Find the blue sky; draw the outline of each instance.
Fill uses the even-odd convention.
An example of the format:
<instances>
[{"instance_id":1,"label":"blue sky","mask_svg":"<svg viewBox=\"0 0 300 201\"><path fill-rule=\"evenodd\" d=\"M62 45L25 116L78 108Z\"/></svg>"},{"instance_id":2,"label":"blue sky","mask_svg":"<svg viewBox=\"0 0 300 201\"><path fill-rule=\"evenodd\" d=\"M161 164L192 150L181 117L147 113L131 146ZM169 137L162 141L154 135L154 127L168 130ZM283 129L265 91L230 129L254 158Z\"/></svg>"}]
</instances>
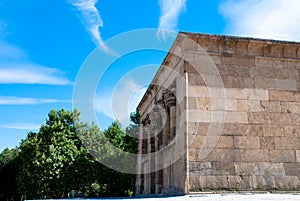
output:
<instances>
[{"instance_id":1,"label":"blue sky","mask_svg":"<svg viewBox=\"0 0 300 201\"><path fill-rule=\"evenodd\" d=\"M72 97L74 85L83 63L91 52L96 48L109 56L113 55L113 49L107 45L106 41L115 36L135 29L152 28L157 28L157 40L165 40L170 36L163 30L184 31L243 36L300 41L300 15L298 11L300 0L212 0L208 1L192 0L153 0L149 1L133 0L128 1L108 0L0 0L0 147L0 151L7 147L14 147L32 130L36 130L45 122L48 112L53 108L58 109L63 108L72 110ZM123 101L122 97L130 95L128 113L134 109L166 53L157 51L136 52L118 60L110 67L99 84L95 96L95 105L94 109L101 129L105 129L115 117L111 115L112 94L118 94L118 100ZM133 76L123 79L124 75L128 75L140 66L144 66L144 74L137 76ZM119 117L125 125L128 120L124 115Z\"/></svg>"}]
</instances>

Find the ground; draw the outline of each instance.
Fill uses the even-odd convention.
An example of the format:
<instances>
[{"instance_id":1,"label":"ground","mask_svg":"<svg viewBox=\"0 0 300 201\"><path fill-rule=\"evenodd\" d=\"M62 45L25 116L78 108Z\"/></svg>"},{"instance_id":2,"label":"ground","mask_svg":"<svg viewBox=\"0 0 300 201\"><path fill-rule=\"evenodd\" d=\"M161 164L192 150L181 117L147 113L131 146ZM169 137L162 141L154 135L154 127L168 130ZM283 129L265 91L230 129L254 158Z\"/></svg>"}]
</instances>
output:
<instances>
[{"instance_id":1,"label":"ground","mask_svg":"<svg viewBox=\"0 0 300 201\"><path fill-rule=\"evenodd\" d=\"M174 197L154 198L132 198L128 199L122 198L117 199L117 198L95 199L83 199L86 201L104 200L115 201L125 200L132 201L139 201L143 200L148 201L233 201L231 200L238 201L291 201L299 201L300 199L300 193L286 194L269 194L271 193L257 194L248 193L240 194L234 194L230 193L232 194L203 194L191 195ZM65 200L61 200L59 201L63 201ZM70 199L67 200L70 201Z\"/></svg>"}]
</instances>

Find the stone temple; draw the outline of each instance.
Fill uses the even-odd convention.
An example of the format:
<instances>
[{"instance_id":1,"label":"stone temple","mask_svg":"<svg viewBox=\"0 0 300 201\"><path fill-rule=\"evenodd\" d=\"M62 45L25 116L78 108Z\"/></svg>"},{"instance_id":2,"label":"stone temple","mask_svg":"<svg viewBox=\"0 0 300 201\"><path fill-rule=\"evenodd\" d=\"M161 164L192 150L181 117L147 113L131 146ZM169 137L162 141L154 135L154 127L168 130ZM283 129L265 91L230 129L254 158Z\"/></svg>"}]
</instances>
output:
<instances>
[{"instance_id":1,"label":"stone temple","mask_svg":"<svg viewBox=\"0 0 300 201\"><path fill-rule=\"evenodd\" d=\"M222 190L235 191L270 191L274 190L285 191L300 190L300 43L214 35L200 34L180 32L149 87L138 107L141 114L141 122L139 143L138 172L136 183L136 195L147 195L151 194L164 195L189 194L193 192Z\"/></svg>"}]
</instances>

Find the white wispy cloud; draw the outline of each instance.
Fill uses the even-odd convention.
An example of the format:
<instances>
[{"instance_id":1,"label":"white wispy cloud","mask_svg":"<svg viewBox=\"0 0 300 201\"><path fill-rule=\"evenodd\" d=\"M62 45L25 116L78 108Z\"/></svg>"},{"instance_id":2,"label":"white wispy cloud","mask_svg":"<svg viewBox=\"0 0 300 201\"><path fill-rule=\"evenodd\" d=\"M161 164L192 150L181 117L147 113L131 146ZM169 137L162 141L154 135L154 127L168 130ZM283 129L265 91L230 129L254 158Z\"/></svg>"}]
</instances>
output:
<instances>
[{"instance_id":1,"label":"white wispy cloud","mask_svg":"<svg viewBox=\"0 0 300 201\"><path fill-rule=\"evenodd\" d=\"M37 64L27 63L1 63L0 61L0 84L36 84L59 85L71 85L72 83L71 81L64 77L64 73L58 69L45 67Z\"/></svg>"},{"instance_id":2,"label":"white wispy cloud","mask_svg":"<svg viewBox=\"0 0 300 201\"><path fill-rule=\"evenodd\" d=\"M241 36L248 36L253 37L274 39L285 40L293 40L300 41L300 13L299 15L300 1L298 0L226 0L220 7L220 11L227 21L226 34L231 34Z\"/></svg>"},{"instance_id":3,"label":"white wispy cloud","mask_svg":"<svg viewBox=\"0 0 300 201\"><path fill-rule=\"evenodd\" d=\"M22 97L8 96L1 96L0 94L0 105L33 105L49 103L70 102L66 100L49 99L39 98L37 98Z\"/></svg>"},{"instance_id":4,"label":"white wispy cloud","mask_svg":"<svg viewBox=\"0 0 300 201\"><path fill-rule=\"evenodd\" d=\"M0 58L3 63L3 60L21 60L26 58L27 56L26 52L20 48L16 46L0 40Z\"/></svg>"},{"instance_id":5,"label":"white wispy cloud","mask_svg":"<svg viewBox=\"0 0 300 201\"><path fill-rule=\"evenodd\" d=\"M177 26L179 16L181 12L185 10L187 0L159 0L159 2L161 10L161 15L159 21L158 36L160 36L164 39L166 39L167 35L167 30L175 30Z\"/></svg>"},{"instance_id":6,"label":"white wispy cloud","mask_svg":"<svg viewBox=\"0 0 300 201\"><path fill-rule=\"evenodd\" d=\"M130 124L129 113L134 112L145 92L147 88L139 85L132 79L124 79L118 84L117 88L113 90L98 94L95 99L95 107L96 111L105 115L113 119L118 119L124 127Z\"/></svg>"},{"instance_id":7,"label":"white wispy cloud","mask_svg":"<svg viewBox=\"0 0 300 201\"><path fill-rule=\"evenodd\" d=\"M2 128L13 129L24 130L33 131L37 130L42 126L38 124L28 123L14 123L12 124L0 124L1 129Z\"/></svg>"},{"instance_id":8,"label":"white wispy cloud","mask_svg":"<svg viewBox=\"0 0 300 201\"><path fill-rule=\"evenodd\" d=\"M75 7L80 11L80 17L86 29L90 34L91 35L93 40L98 47L99 45L101 49L106 52L110 54L114 54L114 52L108 47L106 45L103 40L99 29L104 25L100 14L99 11L96 6L98 0L68 0L66 1Z\"/></svg>"},{"instance_id":9,"label":"white wispy cloud","mask_svg":"<svg viewBox=\"0 0 300 201\"><path fill-rule=\"evenodd\" d=\"M61 70L55 68L51 68L30 62L27 57L28 57L26 51L15 45L6 42L0 39L0 84L36 84L59 85L70 85L73 83L66 78Z\"/></svg>"}]
</instances>

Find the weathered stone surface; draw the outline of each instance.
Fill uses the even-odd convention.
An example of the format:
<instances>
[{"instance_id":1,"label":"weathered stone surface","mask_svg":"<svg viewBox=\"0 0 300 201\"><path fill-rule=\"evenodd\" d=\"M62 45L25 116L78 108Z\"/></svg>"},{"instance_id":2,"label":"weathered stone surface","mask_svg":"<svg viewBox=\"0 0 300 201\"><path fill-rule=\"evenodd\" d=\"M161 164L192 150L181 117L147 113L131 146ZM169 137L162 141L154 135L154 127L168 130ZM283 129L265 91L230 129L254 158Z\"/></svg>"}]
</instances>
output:
<instances>
[{"instance_id":1,"label":"weathered stone surface","mask_svg":"<svg viewBox=\"0 0 300 201\"><path fill-rule=\"evenodd\" d=\"M260 137L260 147L263 149L275 149L275 138L273 137Z\"/></svg>"},{"instance_id":2,"label":"weathered stone surface","mask_svg":"<svg viewBox=\"0 0 300 201\"><path fill-rule=\"evenodd\" d=\"M300 150L296 150L296 162L298 162L299 164L300 160Z\"/></svg>"},{"instance_id":3,"label":"weathered stone surface","mask_svg":"<svg viewBox=\"0 0 300 201\"><path fill-rule=\"evenodd\" d=\"M284 166L286 174L286 175L291 176L295 176L300 177L300 163L285 163Z\"/></svg>"},{"instance_id":4,"label":"weathered stone surface","mask_svg":"<svg viewBox=\"0 0 300 201\"><path fill-rule=\"evenodd\" d=\"M269 161L269 154L268 150L264 149L238 149L236 150L235 151L235 161L240 162L262 162Z\"/></svg>"},{"instance_id":5,"label":"weathered stone surface","mask_svg":"<svg viewBox=\"0 0 300 201\"><path fill-rule=\"evenodd\" d=\"M267 89L282 90L293 91L297 91L297 84L296 80L289 79L291 80L283 79L279 79L261 78L255 78L255 87L261 89Z\"/></svg>"},{"instance_id":6,"label":"weathered stone surface","mask_svg":"<svg viewBox=\"0 0 300 201\"><path fill-rule=\"evenodd\" d=\"M272 176L284 176L286 175L285 170L284 163L274 163L264 162L260 162L262 163L258 163L259 168L260 172L260 175L265 177Z\"/></svg>"},{"instance_id":7,"label":"weathered stone surface","mask_svg":"<svg viewBox=\"0 0 300 201\"><path fill-rule=\"evenodd\" d=\"M287 126L284 126L284 132L286 137L299 137L300 135L300 126L289 125L285 125Z\"/></svg>"},{"instance_id":8,"label":"weathered stone surface","mask_svg":"<svg viewBox=\"0 0 300 201\"><path fill-rule=\"evenodd\" d=\"M276 68L272 67L259 67L255 68L252 68L250 69L251 77L257 78L259 77L263 78L280 79L294 79L294 80L298 79L298 74L296 70L292 70Z\"/></svg>"},{"instance_id":9,"label":"weathered stone surface","mask_svg":"<svg viewBox=\"0 0 300 201\"><path fill-rule=\"evenodd\" d=\"M259 137L253 137L239 136L235 136L234 138L234 142L235 148L242 149L260 149L260 142Z\"/></svg>"},{"instance_id":10,"label":"weathered stone surface","mask_svg":"<svg viewBox=\"0 0 300 201\"><path fill-rule=\"evenodd\" d=\"M294 162L296 161L295 156L295 151L293 150L271 150L269 151L270 157L270 161L274 163L287 162Z\"/></svg>"},{"instance_id":11,"label":"weathered stone surface","mask_svg":"<svg viewBox=\"0 0 300 201\"><path fill-rule=\"evenodd\" d=\"M209 189L213 190L220 189L228 189L228 184L227 177L225 176L199 176L200 188L200 189L204 189L208 190Z\"/></svg>"},{"instance_id":12,"label":"weathered stone surface","mask_svg":"<svg viewBox=\"0 0 300 201\"><path fill-rule=\"evenodd\" d=\"M265 136L285 136L284 127L283 125L263 125L262 127L264 137Z\"/></svg>"},{"instance_id":13,"label":"weathered stone surface","mask_svg":"<svg viewBox=\"0 0 300 201\"><path fill-rule=\"evenodd\" d=\"M283 91L273 90L269 90L269 98L270 100L281 101L294 101L294 93L290 91Z\"/></svg>"},{"instance_id":14,"label":"weathered stone surface","mask_svg":"<svg viewBox=\"0 0 300 201\"><path fill-rule=\"evenodd\" d=\"M275 140L275 149L293 150L296 150L300 149L300 140L299 138L287 137L276 137Z\"/></svg>"},{"instance_id":15,"label":"weathered stone surface","mask_svg":"<svg viewBox=\"0 0 300 201\"><path fill-rule=\"evenodd\" d=\"M300 102L282 102L281 104L282 112L287 113L295 113L300 114Z\"/></svg>"},{"instance_id":16,"label":"weathered stone surface","mask_svg":"<svg viewBox=\"0 0 300 201\"><path fill-rule=\"evenodd\" d=\"M282 176L278 177L275 177L275 183L276 189L281 190L289 189L292 190L298 190L300 186L300 184L299 177L295 176Z\"/></svg>"},{"instance_id":17,"label":"weathered stone surface","mask_svg":"<svg viewBox=\"0 0 300 201\"><path fill-rule=\"evenodd\" d=\"M241 162L233 164L235 165L235 173L238 175L245 175L249 176L254 175L259 175L260 173L260 171L257 163Z\"/></svg>"},{"instance_id":18,"label":"weathered stone surface","mask_svg":"<svg viewBox=\"0 0 300 201\"><path fill-rule=\"evenodd\" d=\"M260 101L260 106L262 110L261 111L272 113L280 113L281 111L281 102L279 101Z\"/></svg>"},{"instance_id":19,"label":"weathered stone surface","mask_svg":"<svg viewBox=\"0 0 300 201\"><path fill-rule=\"evenodd\" d=\"M232 176L228 176L228 181L229 189L234 190L246 190L250 189L250 180L249 176L235 175L237 176L233 175Z\"/></svg>"},{"instance_id":20,"label":"weathered stone surface","mask_svg":"<svg viewBox=\"0 0 300 201\"><path fill-rule=\"evenodd\" d=\"M139 142L139 152L146 150L155 154L151 156L144 155L139 157L140 164L138 164L139 172L150 168L161 167L164 163L163 177L156 172L137 177L137 186L143 181L142 189L137 189L138 194L159 193L157 189L154 193L152 186L160 186L161 192L171 194L188 193L192 191L215 190L300 190L300 184L300 51L300 43L241 38L234 38L226 36L215 36L199 34L180 33L171 50L181 54L182 58L169 53L155 77L139 106L144 131L162 122L156 122L155 118L159 119L159 114L151 115L152 109L159 105L169 115L160 134L149 140ZM173 95L176 100L171 108L169 103ZM171 135L175 137L173 141L169 139Z\"/></svg>"}]
</instances>

